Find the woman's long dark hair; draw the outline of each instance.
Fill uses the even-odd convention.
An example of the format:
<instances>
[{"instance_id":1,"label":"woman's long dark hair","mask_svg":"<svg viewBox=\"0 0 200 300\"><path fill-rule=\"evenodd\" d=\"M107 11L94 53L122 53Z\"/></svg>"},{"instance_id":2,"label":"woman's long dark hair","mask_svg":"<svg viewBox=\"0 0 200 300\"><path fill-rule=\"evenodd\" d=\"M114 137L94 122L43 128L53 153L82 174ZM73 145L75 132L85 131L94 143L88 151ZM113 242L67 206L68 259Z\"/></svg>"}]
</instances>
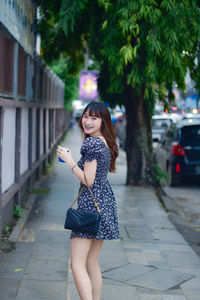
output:
<instances>
[{"instance_id":1,"label":"woman's long dark hair","mask_svg":"<svg viewBox=\"0 0 200 300\"><path fill-rule=\"evenodd\" d=\"M118 147L116 143L116 134L113 127L109 110L108 109L104 103L96 102L90 102L85 108L79 121L79 126L81 129L83 133L85 138L89 137L89 135L84 133L84 130L82 124L82 120L83 116L86 112L87 111L88 112L90 116L94 116L102 119L101 131L102 135L105 139L108 146L111 152L111 162L109 170L111 172L115 172L116 170L116 159L118 155Z\"/></svg>"}]
</instances>

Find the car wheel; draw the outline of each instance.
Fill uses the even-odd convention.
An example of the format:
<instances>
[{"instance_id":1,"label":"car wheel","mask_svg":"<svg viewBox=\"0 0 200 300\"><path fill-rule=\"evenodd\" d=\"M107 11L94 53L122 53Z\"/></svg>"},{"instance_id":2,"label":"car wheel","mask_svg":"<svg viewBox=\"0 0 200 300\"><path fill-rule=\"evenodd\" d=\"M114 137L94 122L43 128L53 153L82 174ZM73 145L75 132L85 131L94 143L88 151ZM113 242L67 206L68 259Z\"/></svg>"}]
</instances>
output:
<instances>
[{"instance_id":1,"label":"car wheel","mask_svg":"<svg viewBox=\"0 0 200 300\"><path fill-rule=\"evenodd\" d=\"M169 174L169 185L173 187L174 187L178 186L180 182L180 178L175 175L173 170L172 169L170 165L168 170Z\"/></svg>"}]
</instances>

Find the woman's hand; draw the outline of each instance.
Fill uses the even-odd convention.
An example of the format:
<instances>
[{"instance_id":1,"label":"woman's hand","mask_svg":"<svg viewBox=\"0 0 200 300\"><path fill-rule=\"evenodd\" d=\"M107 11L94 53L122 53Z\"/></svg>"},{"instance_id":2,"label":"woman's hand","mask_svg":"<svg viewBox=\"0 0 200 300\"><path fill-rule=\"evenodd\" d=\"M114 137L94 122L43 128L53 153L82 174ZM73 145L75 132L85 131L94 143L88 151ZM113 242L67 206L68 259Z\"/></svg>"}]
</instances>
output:
<instances>
[{"instance_id":1,"label":"woman's hand","mask_svg":"<svg viewBox=\"0 0 200 300\"><path fill-rule=\"evenodd\" d=\"M94 182L96 174L97 165L97 161L94 159L93 161L84 163L84 171L78 167L71 155L71 151L67 148L59 146L58 146L57 150L57 154L62 160L68 164L70 168L74 167L73 170L73 172L81 182L85 185L87 185L92 186ZM84 172L87 179L87 184L85 181L84 174Z\"/></svg>"},{"instance_id":2,"label":"woman's hand","mask_svg":"<svg viewBox=\"0 0 200 300\"><path fill-rule=\"evenodd\" d=\"M71 155L71 151L67 148L59 146L58 145L57 151L57 155L64 161L72 168L75 164L75 162Z\"/></svg>"}]
</instances>

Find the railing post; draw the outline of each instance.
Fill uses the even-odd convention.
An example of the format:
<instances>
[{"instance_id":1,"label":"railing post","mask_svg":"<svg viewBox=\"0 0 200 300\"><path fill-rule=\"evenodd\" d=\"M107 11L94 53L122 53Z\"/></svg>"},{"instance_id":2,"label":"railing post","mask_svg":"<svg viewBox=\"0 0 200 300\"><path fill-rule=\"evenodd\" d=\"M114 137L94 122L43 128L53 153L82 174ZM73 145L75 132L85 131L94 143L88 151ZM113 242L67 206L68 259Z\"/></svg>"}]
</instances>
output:
<instances>
[{"instance_id":1,"label":"railing post","mask_svg":"<svg viewBox=\"0 0 200 300\"><path fill-rule=\"evenodd\" d=\"M3 132L4 115L4 107L0 107L0 234L3 230L2 225L2 214L3 210L2 205L2 201L1 197L2 193L2 148ZM1 241L1 234L0 236L0 243Z\"/></svg>"},{"instance_id":2,"label":"railing post","mask_svg":"<svg viewBox=\"0 0 200 300\"><path fill-rule=\"evenodd\" d=\"M31 81L30 83L31 78L30 73L30 57L28 54L27 58L26 71L27 69L26 76L26 101L30 101L30 94L31 96L30 89L30 85Z\"/></svg>"},{"instance_id":3,"label":"railing post","mask_svg":"<svg viewBox=\"0 0 200 300\"><path fill-rule=\"evenodd\" d=\"M14 99L17 99L18 87L18 57L19 49L19 45L16 41L15 43L14 48L14 60L13 64L14 62L13 71L13 95Z\"/></svg>"},{"instance_id":4,"label":"railing post","mask_svg":"<svg viewBox=\"0 0 200 300\"><path fill-rule=\"evenodd\" d=\"M20 171L21 157L20 152L21 154L21 108L17 108L16 111L16 130L15 147L15 182L18 183L20 182ZM20 191L18 191L18 192L15 196L15 204L21 205L20 204Z\"/></svg>"}]
</instances>

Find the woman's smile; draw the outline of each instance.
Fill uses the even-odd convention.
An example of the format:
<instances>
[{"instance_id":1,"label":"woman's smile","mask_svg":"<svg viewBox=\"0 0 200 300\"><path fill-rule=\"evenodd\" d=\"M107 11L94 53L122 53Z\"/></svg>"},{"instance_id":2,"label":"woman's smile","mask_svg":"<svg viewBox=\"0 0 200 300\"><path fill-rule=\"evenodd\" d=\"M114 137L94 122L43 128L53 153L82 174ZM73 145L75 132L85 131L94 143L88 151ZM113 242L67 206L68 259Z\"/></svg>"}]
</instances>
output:
<instances>
[{"instance_id":1,"label":"woman's smile","mask_svg":"<svg viewBox=\"0 0 200 300\"><path fill-rule=\"evenodd\" d=\"M93 129L93 126L86 125L83 127L87 130Z\"/></svg>"},{"instance_id":2,"label":"woman's smile","mask_svg":"<svg viewBox=\"0 0 200 300\"><path fill-rule=\"evenodd\" d=\"M94 116L90 116L88 112L86 112L83 116L82 121L82 125L85 133L90 135L93 136L101 134L101 129L102 119L98 117Z\"/></svg>"}]
</instances>

